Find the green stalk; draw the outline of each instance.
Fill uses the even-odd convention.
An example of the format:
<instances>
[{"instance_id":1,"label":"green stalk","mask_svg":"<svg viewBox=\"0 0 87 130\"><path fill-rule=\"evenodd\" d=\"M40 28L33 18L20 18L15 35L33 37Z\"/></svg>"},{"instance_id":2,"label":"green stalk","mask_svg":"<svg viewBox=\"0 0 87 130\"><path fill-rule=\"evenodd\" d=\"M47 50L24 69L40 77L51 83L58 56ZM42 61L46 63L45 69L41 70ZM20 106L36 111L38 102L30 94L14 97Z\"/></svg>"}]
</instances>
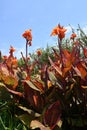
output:
<instances>
[{"instance_id":1,"label":"green stalk","mask_svg":"<svg viewBox=\"0 0 87 130\"><path fill-rule=\"evenodd\" d=\"M8 130L7 126L6 128L3 122L1 117L0 116L0 121L4 130Z\"/></svg>"}]
</instances>

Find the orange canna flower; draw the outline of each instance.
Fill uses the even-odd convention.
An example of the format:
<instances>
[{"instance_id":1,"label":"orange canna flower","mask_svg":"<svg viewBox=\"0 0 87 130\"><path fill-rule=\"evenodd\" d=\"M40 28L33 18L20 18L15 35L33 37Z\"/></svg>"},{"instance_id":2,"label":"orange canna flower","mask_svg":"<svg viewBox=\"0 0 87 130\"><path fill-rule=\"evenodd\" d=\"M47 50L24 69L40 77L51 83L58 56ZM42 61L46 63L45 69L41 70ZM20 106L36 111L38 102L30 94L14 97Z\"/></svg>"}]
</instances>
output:
<instances>
[{"instance_id":1,"label":"orange canna flower","mask_svg":"<svg viewBox=\"0 0 87 130\"><path fill-rule=\"evenodd\" d=\"M60 39L61 41L65 36L65 32L68 30L66 29L62 26L59 25L55 27L52 31L51 36L53 36L58 35L58 36Z\"/></svg>"},{"instance_id":2,"label":"orange canna flower","mask_svg":"<svg viewBox=\"0 0 87 130\"><path fill-rule=\"evenodd\" d=\"M31 28L30 30L26 30L22 35L26 40L31 41L32 41L32 39Z\"/></svg>"},{"instance_id":3,"label":"orange canna flower","mask_svg":"<svg viewBox=\"0 0 87 130\"><path fill-rule=\"evenodd\" d=\"M42 53L42 50L37 50L37 54L39 57Z\"/></svg>"},{"instance_id":4,"label":"orange canna flower","mask_svg":"<svg viewBox=\"0 0 87 130\"><path fill-rule=\"evenodd\" d=\"M17 65L18 61L16 57L12 59L12 63L13 65Z\"/></svg>"},{"instance_id":5,"label":"orange canna flower","mask_svg":"<svg viewBox=\"0 0 87 130\"><path fill-rule=\"evenodd\" d=\"M77 35L75 33L72 33L71 37L70 35L70 39L73 39L74 41L74 39Z\"/></svg>"},{"instance_id":6,"label":"orange canna flower","mask_svg":"<svg viewBox=\"0 0 87 130\"><path fill-rule=\"evenodd\" d=\"M12 53L16 51L16 49L11 46L10 47L10 53Z\"/></svg>"}]
</instances>

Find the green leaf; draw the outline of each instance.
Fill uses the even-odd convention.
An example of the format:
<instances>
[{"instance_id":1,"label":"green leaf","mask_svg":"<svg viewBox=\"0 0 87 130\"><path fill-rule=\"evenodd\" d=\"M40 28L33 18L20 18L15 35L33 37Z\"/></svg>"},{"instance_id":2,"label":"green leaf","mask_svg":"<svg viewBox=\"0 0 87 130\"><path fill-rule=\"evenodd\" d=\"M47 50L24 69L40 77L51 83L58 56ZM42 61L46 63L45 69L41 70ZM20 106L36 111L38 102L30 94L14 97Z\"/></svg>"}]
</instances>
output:
<instances>
[{"instance_id":1,"label":"green leaf","mask_svg":"<svg viewBox=\"0 0 87 130\"><path fill-rule=\"evenodd\" d=\"M62 89L62 85L58 79L56 77L53 72L48 72L50 81L51 81L53 85L57 85L60 89Z\"/></svg>"},{"instance_id":2,"label":"green leaf","mask_svg":"<svg viewBox=\"0 0 87 130\"><path fill-rule=\"evenodd\" d=\"M19 116L16 116L21 120L23 124L27 126L29 128L30 127L30 123L34 118L34 117L28 114L23 114Z\"/></svg>"},{"instance_id":3,"label":"green leaf","mask_svg":"<svg viewBox=\"0 0 87 130\"><path fill-rule=\"evenodd\" d=\"M49 74L49 78L52 82L53 85L55 85L57 81L57 79L53 73L54 72L48 72Z\"/></svg>"},{"instance_id":4,"label":"green leaf","mask_svg":"<svg viewBox=\"0 0 87 130\"><path fill-rule=\"evenodd\" d=\"M18 82L16 78L11 75L6 77L5 76L4 82L6 85L11 86L12 86L13 89L15 89L18 84Z\"/></svg>"},{"instance_id":5,"label":"green leaf","mask_svg":"<svg viewBox=\"0 0 87 130\"><path fill-rule=\"evenodd\" d=\"M0 87L5 87L6 85L4 83L0 82Z\"/></svg>"},{"instance_id":6,"label":"green leaf","mask_svg":"<svg viewBox=\"0 0 87 130\"><path fill-rule=\"evenodd\" d=\"M4 83L0 82L0 99L6 101L10 100L11 98L10 94L9 93L6 89L6 85Z\"/></svg>"}]
</instances>

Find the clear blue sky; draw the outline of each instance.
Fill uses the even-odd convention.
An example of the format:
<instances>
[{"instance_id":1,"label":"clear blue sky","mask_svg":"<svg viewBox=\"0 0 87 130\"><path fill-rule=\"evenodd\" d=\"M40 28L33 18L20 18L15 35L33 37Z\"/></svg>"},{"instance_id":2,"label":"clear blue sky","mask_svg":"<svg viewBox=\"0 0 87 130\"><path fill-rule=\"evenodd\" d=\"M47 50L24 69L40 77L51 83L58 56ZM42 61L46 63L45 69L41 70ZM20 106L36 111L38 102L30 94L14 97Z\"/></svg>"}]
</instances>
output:
<instances>
[{"instance_id":1,"label":"clear blue sky","mask_svg":"<svg viewBox=\"0 0 87 130\"><path fill-rule=\"evenodd\" d=\"M17 52L15 53L19 58L20 52L25 50L25 39L21 36L24 31L31 28L32 29L33 41L32 47L29 48L29 51L35 51L35 49L39 48L46 47L47 43L52 45L52 39L50 36L50 34L53 28L59 23L64 26L68 26L70 24L73 26L78 26L79 23L81 27L86 26L87 26L87 0L0 0L0 49L2 52L2 53L7 55L8 54L10 45L11 45L16 48ZM53 43L54 45L54 40Z\"/></svg>"}]
</instances>

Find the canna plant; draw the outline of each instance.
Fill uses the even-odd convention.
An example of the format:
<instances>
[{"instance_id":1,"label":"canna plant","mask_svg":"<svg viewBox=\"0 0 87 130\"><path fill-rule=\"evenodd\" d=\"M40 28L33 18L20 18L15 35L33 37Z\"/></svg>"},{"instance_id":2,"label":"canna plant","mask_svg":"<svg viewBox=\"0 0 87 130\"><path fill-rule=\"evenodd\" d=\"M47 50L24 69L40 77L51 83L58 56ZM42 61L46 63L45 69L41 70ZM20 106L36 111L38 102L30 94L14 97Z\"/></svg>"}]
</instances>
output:
<instances>
[{"instance_id":1,"label":"canna plant","mask_svg":"<svg viewBox=\"0 0 87 130\"><path fill-rule=\"evenodd\" d=\"M61 112L62 125L62 129L66 128L67 129L71 128L74 129L80 127L85 126L82 128L86 128L87 126L87 122L86 118L87 114L87 102L86 98L87 92L86 94L87 84L87 62L86 47L77 39L75 38L77 37L74 31L70 38L72 40L73 40L72 50L70 51L66 49L63 49L61 43L62 45L62 39L66 30L62 27L59 24L58 27L54 28L51 35L57 35L58 37L58 39L59 55L55 57L57 58L56 62L53 62L49 56L49 60L54 71L56 72L52 72L55 77L56 80L55 85L58 96L59 95L57 100L60 102ZM82 57L81 58L81 54L83 51L84 56ZM61 35L58 34L60 33ZM61 32L60 30L61 28Z\"/></svg>"},{"instance_id":2,"label":"canna plant","mask_svg":"<svg viewBox=\"0 0 87 130\"><path fill-rule=\"evenodd\" d=\"M66 30L63 26L59 25L52 30L51 36L57 36L58 43L56 47L58 50L54 48L52 48L52 57L48 54L46 59L42 61L41 60L42 54L43 56L43 51L38 49L37 51L37 55L31 63L30 58L28 58L28 50L27 46L32 45L31 43L32 39L31 30L25 31L22 36L26 39L26 57L24 57L22 52L22 60L24 64L24 66L18 66L18 64L17 60L13 55L14 50L12 46L10 49L10 53L9 57L4 56L2 61L2 59L1 58L0 69L0 84L1 88L5 88L8 93L10 100L8 100L4 99L8 102L7 103L10 101L13 107L15 108L14 111L11 110L16 120L19 120L24 125L24 129L29 130L33 129L48 130L67 130L69 129L76 130L84 128L85 130L87 126L87 118L86 120L87 114L87 48L83 41L82 40L78 38L77 34L73 31L70 37L69 41L71 42L72 46L70 50L66 48L63 48L62 43L63 45L63 40L65 37ZM37 66L38 70L37 73L32 73ZM3 95L0 97L3 98Z\"/></svg>"},{"instance_id":3,"label":"canna plant","mask_svg":"<svg viewBox=\"0 0 87 130\"><path fill-rule=\"evenodd\" d=\"M87 77L87 60L86 47L77 39L77 35L73 32L70 37L70 40L72 40L72 48L70 51L62 48L62 40L65 36L66 29L59 25L57 27L52 30L51 36L53 36L57 35L59 52L57 52L53 47L54 57L55 60L52 60L48 55L48 59L50 63L50 67L48 64L43 64L41 68L39 66L39 73L36 75L32 75L34 76L27 74L27 78L23 80L24 92L24 100L28 103L30 110L31 108L34 112L34 117L30 124L33 128L48 129L54 130L55 129L60 129L59 127L61 127L61 129L69 129L69 128L74 129L80 127L84 127L84 129L87 125L86 114L87 116L87 101L86 97L87 81L86 83ZM84 56L81 55L82 51ZM40 66L39 62L38 60L38 65ZM42 54L40 53L39 57ZM60 123L61 125L58 124Z\"/></svg>"}]
</instances>

